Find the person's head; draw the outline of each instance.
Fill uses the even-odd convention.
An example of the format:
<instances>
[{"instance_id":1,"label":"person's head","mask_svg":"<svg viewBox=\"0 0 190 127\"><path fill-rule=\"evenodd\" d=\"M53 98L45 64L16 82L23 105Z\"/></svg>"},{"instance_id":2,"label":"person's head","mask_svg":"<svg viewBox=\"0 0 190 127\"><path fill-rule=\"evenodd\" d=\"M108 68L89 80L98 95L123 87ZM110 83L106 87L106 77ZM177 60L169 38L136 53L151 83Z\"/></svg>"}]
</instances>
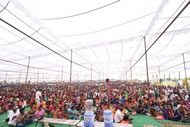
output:
<instances>
[{"instance_id":1,"label":"person's head","mask_svg":"<svg viewBox=\"0 0 190 127\"><path fill-rule=\"evenodd\" d=\"M21 114L24 114L25 110L24 108L21 108L20 111Z\"/></svg>"},{"instance_id":2,"label":"person's head","mask_svg":"<svg viewBox=\"0 0 190 127\"><path fill-rule=\"evenodd\" d=\"M127 114L125 115L124 115L123 119L124 121L128 121L129 120L129 116Z\"/></svg>"},{"instance_id":3,"label":"person's head","mask_svg":"<svg viewBox=\"0 0 190 127\"><path fill-rule=\"evenodd\" d=\"M73 107L72 105L71 110L74 110L74 106Z\"/></svg>"},{"instance_id":4,"label":"person's head","mask_svg":"<svg viewBox=\"0 0 190 127\"><path fill-rule=\"evenodd\" d=\"M41 104L39 107L39 110L42 110L43 108L43 106Z\"/></svg>"},{"instance_id":5,"label":"person's head","mask_svg":"<svg viewBox=\"0 0 190 127\"><path fill-rule=\"evenodd\" d=\"M171 109L171 105L169 103L167 106L168 109Z\"/></svg>"},{"instance_id":6,"label":"person's head","mask_svg":"<svg viewBox=\"0 0 190 127\"><path fill-rule=\"evenodd\" d=\"M119 110L122 112L124 108L121 106L120 105Z\"/></svg>"},{"instance_id":7,"label":"person's head","mask_svg":"<svg viewBox=\"0 0 190 127\"><path fill-rule=\"evenodd\" d=\"M16 113L17 109L17 107L13 107L13 112Z\"/></svg>"}]
</instances>

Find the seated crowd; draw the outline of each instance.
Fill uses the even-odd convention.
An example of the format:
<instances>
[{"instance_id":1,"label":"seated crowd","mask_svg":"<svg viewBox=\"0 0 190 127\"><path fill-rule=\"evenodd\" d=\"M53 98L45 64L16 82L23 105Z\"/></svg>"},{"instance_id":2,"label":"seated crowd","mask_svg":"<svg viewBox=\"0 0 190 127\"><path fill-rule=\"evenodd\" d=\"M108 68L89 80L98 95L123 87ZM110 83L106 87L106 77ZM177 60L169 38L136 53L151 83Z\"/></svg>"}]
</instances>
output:
<instances>
[{"instance_id":1,"label":"seated crowd","mask_svg":"<svg viewBox=\"0 0 190 127\"><path fill-rule=\"evenodd\" d=\"M9 125L16 125L17 127L21 127L25 126L29 124L35 119L40 119L43 117L63 119L83 119L85 111L85 101L88 99L92 99L94 108L95 116L95 120L98 121L103 122L103 114L104 110L112 110L114 122L124 124L131 123L130 115L143 114L154 117L159 120L170 120L175 121L190 122L190 94L187 90L180 86L175 88L162 86L156 86L154 85L150 86L150 92L145 84L132 83L134 84L128 84L104 86L75 85L69 87L66 85L53 86L41 85L32 85L22 86L24 85L5 86L0 89L0 114L8 112L8 117L6 120ZM25 112L25 107L30 107L29 111ZM52 123L50 126L54 126Z\"/></svg>"}]
</instances>

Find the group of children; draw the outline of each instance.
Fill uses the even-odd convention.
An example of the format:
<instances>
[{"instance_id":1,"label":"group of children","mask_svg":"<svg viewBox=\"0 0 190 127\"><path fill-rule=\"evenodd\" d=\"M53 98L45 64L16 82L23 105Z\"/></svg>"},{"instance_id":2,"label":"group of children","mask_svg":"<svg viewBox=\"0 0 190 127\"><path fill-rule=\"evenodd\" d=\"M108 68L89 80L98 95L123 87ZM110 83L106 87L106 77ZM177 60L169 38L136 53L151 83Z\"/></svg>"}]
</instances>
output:
<instances>
[{"instance_id":1,"label":"group of children","mask_svg":"<svg viewBox=\"0 0 190 127\"><path fill-rule=\"evenodd\" d=\"M137 83L129 84L121 84L123 85L118 84L107 86L76 85L69 86L65 85L48 86L46 85L41 86L37 85L20 86L18 85L9 85L5 86L0 89L0 114L5 113L8 111L13 110L14 107L31 107L27 114L31 117L28 118L33 118L41 116L45 113L45 117L63 119L83 119L85 111L85 101L88 99L92 99L94 108L95 116L95 120L98 121L103 122L103 114L104 110L111 110L113 114L113 118L115 122L120 123L131 123L130 115L143 114L154 117L159 120L163 119L177 121L190 122L190 94L187 90L182 87L174 87L176 88L162 86L158 86L152 85L148 91L146 84L141 84Z\"/></svg>"}]
</instances>

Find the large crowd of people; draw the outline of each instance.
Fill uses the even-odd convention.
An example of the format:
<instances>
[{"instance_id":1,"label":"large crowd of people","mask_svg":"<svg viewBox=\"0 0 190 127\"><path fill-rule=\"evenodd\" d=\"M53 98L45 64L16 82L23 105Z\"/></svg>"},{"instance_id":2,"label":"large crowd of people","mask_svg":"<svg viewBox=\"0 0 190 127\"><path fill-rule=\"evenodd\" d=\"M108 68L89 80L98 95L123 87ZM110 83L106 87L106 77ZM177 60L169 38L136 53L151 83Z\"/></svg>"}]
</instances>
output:
<instances>
[{"instance_id":1,"label":"large crowd of people","mask_svg":"<svg viewBox=\"0 0 190 127\"><path fill-rule=\"evenodd\" d=\"M85 101L92 98L95 115L95 120L98 121L103 122L103 114L104 110L112 110L114 122L123 124L127 123L131 123L130 115L143 114L155 117L155 119L162 120L162 119L175 121L190 122L190 93L186 89L181 86L175 87L176 88L162 86L150 85L149 91L146 84L133 83L133 84L128 83L124 84L108 85L103 86L79 85L57 85L53 86L43 85L9 85L1 87L0 92L0 114L8 112L8 116L6 120L9 125L15 125L18 127L22 127L27 125L31 123L35 118L40 119L43 117L63 119L83 119L85 111ZM26 107L30 107L28 111L24 110ZM52 123L50 126L54 126Z\"/></svg>"}]
</instances>

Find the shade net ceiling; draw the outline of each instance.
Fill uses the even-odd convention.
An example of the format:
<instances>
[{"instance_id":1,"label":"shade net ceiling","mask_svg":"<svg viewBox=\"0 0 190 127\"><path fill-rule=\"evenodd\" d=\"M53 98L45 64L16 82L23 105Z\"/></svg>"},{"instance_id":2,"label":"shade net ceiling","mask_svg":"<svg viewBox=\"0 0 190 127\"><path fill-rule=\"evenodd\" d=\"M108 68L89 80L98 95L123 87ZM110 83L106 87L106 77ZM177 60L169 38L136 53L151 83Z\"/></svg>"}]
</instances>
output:
<instances>
[{"instance_id":1,"label":"shade net ceiling","mask_svg":"<svg viewBox=\"0 0 190 127\"><path fill-rule=\"evenodd\" d=\"M82 81L91 79L91 65L92 67L92 80L98 80L108 78L118 80L122 80L131 79L130 62L132 67L145 51L144 44L144 36L146 40L147 48L156 40L161 33L171 22L182 9L189 1L189 0L110 0L17 0L0 0L0 81L6 80L10 81L25 81L28 61L30 55L30 65L28 78L31 82L42 81L69 81L71 50L73 51L72 59L74 63L72 65L72 80L78 80ZM178 78L180 73L181 78L185 77L182 52L184 53L187 71L187 76L190 76L190 6L188 6L177 19L158 40L147 53L150 79L158 78L159 74L159 66L160 68L160 77L168 78L169 74L171 78ZM137 79L146 80L146 71L145 56L132 68L132 79ZM30 36L24 35L21 31ZM20 31L16 30L17 27ZM48 46L51 50L47 49Z\"/></svg>"}]
</instances>

